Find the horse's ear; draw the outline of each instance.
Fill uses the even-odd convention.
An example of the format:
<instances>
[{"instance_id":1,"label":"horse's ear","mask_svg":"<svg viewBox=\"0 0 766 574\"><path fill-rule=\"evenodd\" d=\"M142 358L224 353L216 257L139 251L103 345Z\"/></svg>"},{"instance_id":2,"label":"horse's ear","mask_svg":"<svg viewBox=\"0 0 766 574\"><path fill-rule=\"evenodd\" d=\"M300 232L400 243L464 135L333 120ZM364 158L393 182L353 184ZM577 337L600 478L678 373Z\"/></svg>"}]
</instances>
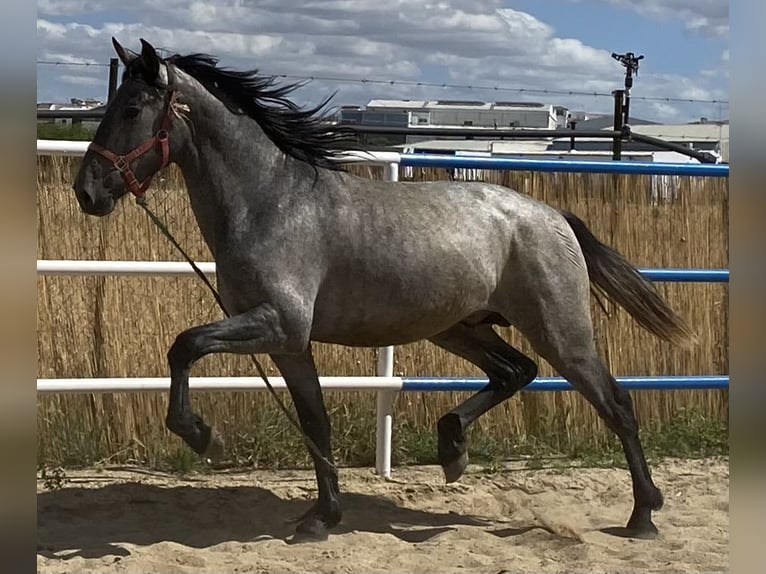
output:
<instances>
[{"instance_id":1,"label":"horse's ear","mask_svg":"<svg viewBox=\"0 0 766 574\"><path fill-rule=\"evenodd\" d=\"M116 39L117 38L112 37L113 46L119 58L123 64L126 68L140 55L130 50L123 47Z\"/></svg>"},{"instance_id":2,"label":"horse's ear","mask_svg":"<svg viewBox=\"0 0 766 574\"><path fill-rule=\"evenodd\" d=\"M158 77L160 69L160 59L156 51L153 46L143 39L140 40L142 46L141 57L144 70L145 81L150 84L154 84Z\"/></svg>"}]
</instances>

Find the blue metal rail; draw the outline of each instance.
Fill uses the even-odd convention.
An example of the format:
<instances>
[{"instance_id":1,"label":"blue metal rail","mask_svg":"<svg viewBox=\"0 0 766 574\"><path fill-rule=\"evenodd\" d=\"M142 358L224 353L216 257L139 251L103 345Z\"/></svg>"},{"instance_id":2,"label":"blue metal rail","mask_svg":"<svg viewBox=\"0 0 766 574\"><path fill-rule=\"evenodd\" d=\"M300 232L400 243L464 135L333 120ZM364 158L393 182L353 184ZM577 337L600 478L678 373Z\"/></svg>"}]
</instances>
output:
<instances>
[{"instance_id":1,"label":"blue metal rail","mask_svg":"<svg viewBox=\"0 0 766 574\"><path fill-rule=\"evenodd\" d=\"M669 175L711 177L729 177L729 164L671 163L661 162L615 161L555 159L537 159L447 155L433 154L401 154L400 165L415 167L486 169L528 171L565 172L658 175Z\"/></svg>"},{"instance_id":2,"label":"blue metal rail","mask_svg":"<svg viewBox=\"0 0 766 574\"><path fill-rule=\"evenodd\" d=\"M662 282L692 282L715 283L729 283L729 269L694 269L666 268L650 269L646 269L639 269L640 273L647 279L651 281Z\"/></svg>"},{"instance_id":3,"label":"blue metal rail","mask_svg":"<svg viewBox=\"0 0 766 574\"><path fill-rule=\"evenodd\" d=\"M692 390L729 389L729 375L699 375L697 376L629 376L615 377L618 383L627 390ZM453 377L402 377L402 391L469 391L474 392L483 389L488 383L488 378L474 377L459 378ZM539 377L522 390L527 391L573 391L573 387L565 379L558 377Z\"/></svg>"}]
</instances>

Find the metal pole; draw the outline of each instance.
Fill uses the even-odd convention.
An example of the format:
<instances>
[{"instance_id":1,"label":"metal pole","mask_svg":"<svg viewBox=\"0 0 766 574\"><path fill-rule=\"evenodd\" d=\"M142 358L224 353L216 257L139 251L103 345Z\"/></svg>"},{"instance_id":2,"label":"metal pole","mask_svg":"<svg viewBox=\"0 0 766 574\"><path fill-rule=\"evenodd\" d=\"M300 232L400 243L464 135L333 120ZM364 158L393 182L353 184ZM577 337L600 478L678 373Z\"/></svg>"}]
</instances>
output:
<instances>
[{"instance_id":1,"label":"metal pole","mask_svg":"<svg viewBox=\"0 0 766 574\"><path fill-rule=\"evenodd\" d=\"M37 276L95 275L122 276L194 276L195 272L187 262L146 261L124 261L114 260L110 261L88 260L36 260ZM729 270L712 268L638 268L639 273L647 280L669 282L704 282L729 283ZM204 262L200 261L195 263L205 275L215 276L216 270L215 262Z\"/></svg>"},{"instance_id":2,"label":"metal pole","mask_svg":"<svg viewBox=\"0 0 766 574\"><path fill-rule=\"evenodd\" d=\"M613 90L614 102L614 131L622 133L623 123L623 104L624 90ZM618 136L615 136L613 140L613 160L621 160L622 142L622 135Z\"/></svg>"},{"instance_id":3,"label":"metal pole","mask_svg":"<svg viewBox=\"0 0 766 574\"><path fill-rule=\"evenodd\" d=\"M377 394L376 407L376 473L386 478L391 477L392 432L393 426L393 405L396 391L380 390ZM393 376L394 364L394 346L380 347L377 365L377 376ZM384 179L388 181L399 181L399 163L392 162L384 165Z\"/></svg>"},{"instance_id":4,"label":"metal pole","mask_svg":"<svg viewBox=\"0 0 766 574\"><path fill-rule=\"evenodd\" d=\"M626 69L625 76L625 86L623 104L623 115L622 126L629 126L630 91L633 85L633 76L638 74L639 66L639 62L645 57L642 55L637 56L632 52L627 52L623 54L612 53L612 57L623 65Z\"/></svg>"},{"instance_id":5,"label":"metal pole","mask_svg":"<svg viewBox=\"0 0 766 574\"><path fill-rule=\"evenodd\" d=\"M108 91L107 102L111 101L116 91L117 87L117 82L119 70L119 63L117 58L110 58L109 69Z\"/></svg>"},{"instance_id":6,"label":"metal pole","mask_svg":"<svg viewBox=\"0 0 766 574\"><path fill-rule=\"evenodd\" d=\"M167 392L169 380L165 377L140 377L134 378L106 377L104 378L81 378L37 379L37 392L41 394L52 393L111 393L134 392ZM402 379L398 377L383 378L376 376L319 376L320 387L325 390L346 391L377 391L386 390L394 393L402 388ZM246 392L268 390L260 377L243 377L213 376L211 377L191 377L189 381L190 389L197 391ZM269 376L269 381L274 389L281 391L287 390L283 377Z\"/></svg>"},{"instance_id":7,"label":"metal pole","mask_svg":"<svg viewBox=\"0 0 766 574\"><path fill-rule=\"evenodd\" d=\"M570 125L570 129L571 129L573 133L571 137L570 138L570 151L574 151L576 147L576 139L574 133L574 132L576 128L577 120L573 119L571 119L569 123Z\"/></svg>"},{"instance_id":8,"label":"metal pole","mask_svg":"<svg viewBox=\"0 0 766 574\"><path fill-rule=\"evenodd\" d=\"M696 159L702 163L717 163L717 158L713 155L707 152L695 149L673 142L654 137L636 133L631 130L629 133L630 140L651 145L660 149L665 149L670 151L674 151L680 154Z\"/></svg>"},{"instance_id":9,"label":"metal pole","mask_svg":"<svg viewBox=\"0 0 766 574\"><path fill-rule=\"evenodd\" d=\"M393 135L410 135L444 137L471 137L475 139L529 139L552 138L567 138L572 137L571 131L566 128L549 129L525 128L511 128L507 129L457 126L453 127L404 127L361 125L348 125L344 124L342 129L358 133ZM573 135L577 137L600 138L608 139L617 135L608 130L579 130ZM37 117L43 118L55 112L60 115L69 112L40 110Z\"/></svg>"},{"instance_id":10,"label":"metal pole","mask_svg":"<svg viewBox=\"0 0 766 574\"><path fill-rule=\"evenodd\" d=\"M384 390L378 390L376 401L376 473L386 478L391 477L391 463L393 420L393 405L396 391ZM393 354L394 348L389 346L379 349L377 376L385 376L385 373L393 373Z\"/></svg>"},{"instance_id":11,"label":"metal pole","mask_svg":"<svg viewBox=\"0 0 766 574\"><path fill-rule=\"evenodd\" d=\"M450 169L490 169L528 171L595 173L630 174L702 176L729 177L729 164L669 163L670 162L593 160L579 159L533 159L509 157L460 156L440 154L415 153L401 155L401 167L426 167Z\"/></svg>"}]
</instances>

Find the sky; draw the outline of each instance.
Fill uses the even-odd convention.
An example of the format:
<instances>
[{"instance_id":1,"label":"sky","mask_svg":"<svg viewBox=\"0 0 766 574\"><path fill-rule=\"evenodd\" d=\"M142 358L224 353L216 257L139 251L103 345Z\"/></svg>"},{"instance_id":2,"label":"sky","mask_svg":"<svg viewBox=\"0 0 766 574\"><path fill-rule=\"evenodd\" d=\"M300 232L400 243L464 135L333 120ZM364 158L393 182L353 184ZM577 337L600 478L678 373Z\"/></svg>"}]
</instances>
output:
<instances>
[{"instance_id":1,"label":"sky","mask_svg":"<svg viewBox=\"0 0 766 574\"><path fill-rule=\"evenodd\" d=\"M314 78L292 95L299 105L313 105L335 92L332 105L364 105L373 98L450 99L536 101L593 113L612 113L611 91L624 86L624 69L610 54L630 51L644 56L632 90L631 117L677 124L706 118L727 120L729 81L729 6L724 0L393 0L229 0L177 1L38 0L37 35L37 102L65 102L73 97L106 100L109 59L115 57L111 42L112 35L125 46L138 51L140 37L168 54L202 52L216 56L222 66L288 76L284 81Z\"/></svg>"}]
</instances>

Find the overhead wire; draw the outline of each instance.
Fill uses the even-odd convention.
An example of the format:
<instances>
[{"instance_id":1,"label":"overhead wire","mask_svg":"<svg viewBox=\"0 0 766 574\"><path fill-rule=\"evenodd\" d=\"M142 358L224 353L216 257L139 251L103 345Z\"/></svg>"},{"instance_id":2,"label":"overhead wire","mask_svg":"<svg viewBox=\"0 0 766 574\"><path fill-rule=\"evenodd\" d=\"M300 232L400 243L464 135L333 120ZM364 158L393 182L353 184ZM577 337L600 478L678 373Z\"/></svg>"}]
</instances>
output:
<instances>
[{"instance_id":1,"label":"overhead wire","mask_svg":"<svg viewBox=\"0 0 766 574\"><path fill-rule=\"evenodd\" d=\"M409 80L384 79L315 75L281 74L275 72L274 77L292 80L323 81L338 83L351 83L367 85L380 85L436 88L502 92L536 95L579 96L614 98L613 94L598 91L549 89L535 88L515 88L504 86L490 86ZM720 99L710 99L688 98L669 96L641 96L631 94L631 100L673 103L691 103L729 105L728 100ZM36 63L42 65L98 67L109 67L110 64L85 62L63 62L47 60L41 60Z\"/></svg>"}]
</instances>

